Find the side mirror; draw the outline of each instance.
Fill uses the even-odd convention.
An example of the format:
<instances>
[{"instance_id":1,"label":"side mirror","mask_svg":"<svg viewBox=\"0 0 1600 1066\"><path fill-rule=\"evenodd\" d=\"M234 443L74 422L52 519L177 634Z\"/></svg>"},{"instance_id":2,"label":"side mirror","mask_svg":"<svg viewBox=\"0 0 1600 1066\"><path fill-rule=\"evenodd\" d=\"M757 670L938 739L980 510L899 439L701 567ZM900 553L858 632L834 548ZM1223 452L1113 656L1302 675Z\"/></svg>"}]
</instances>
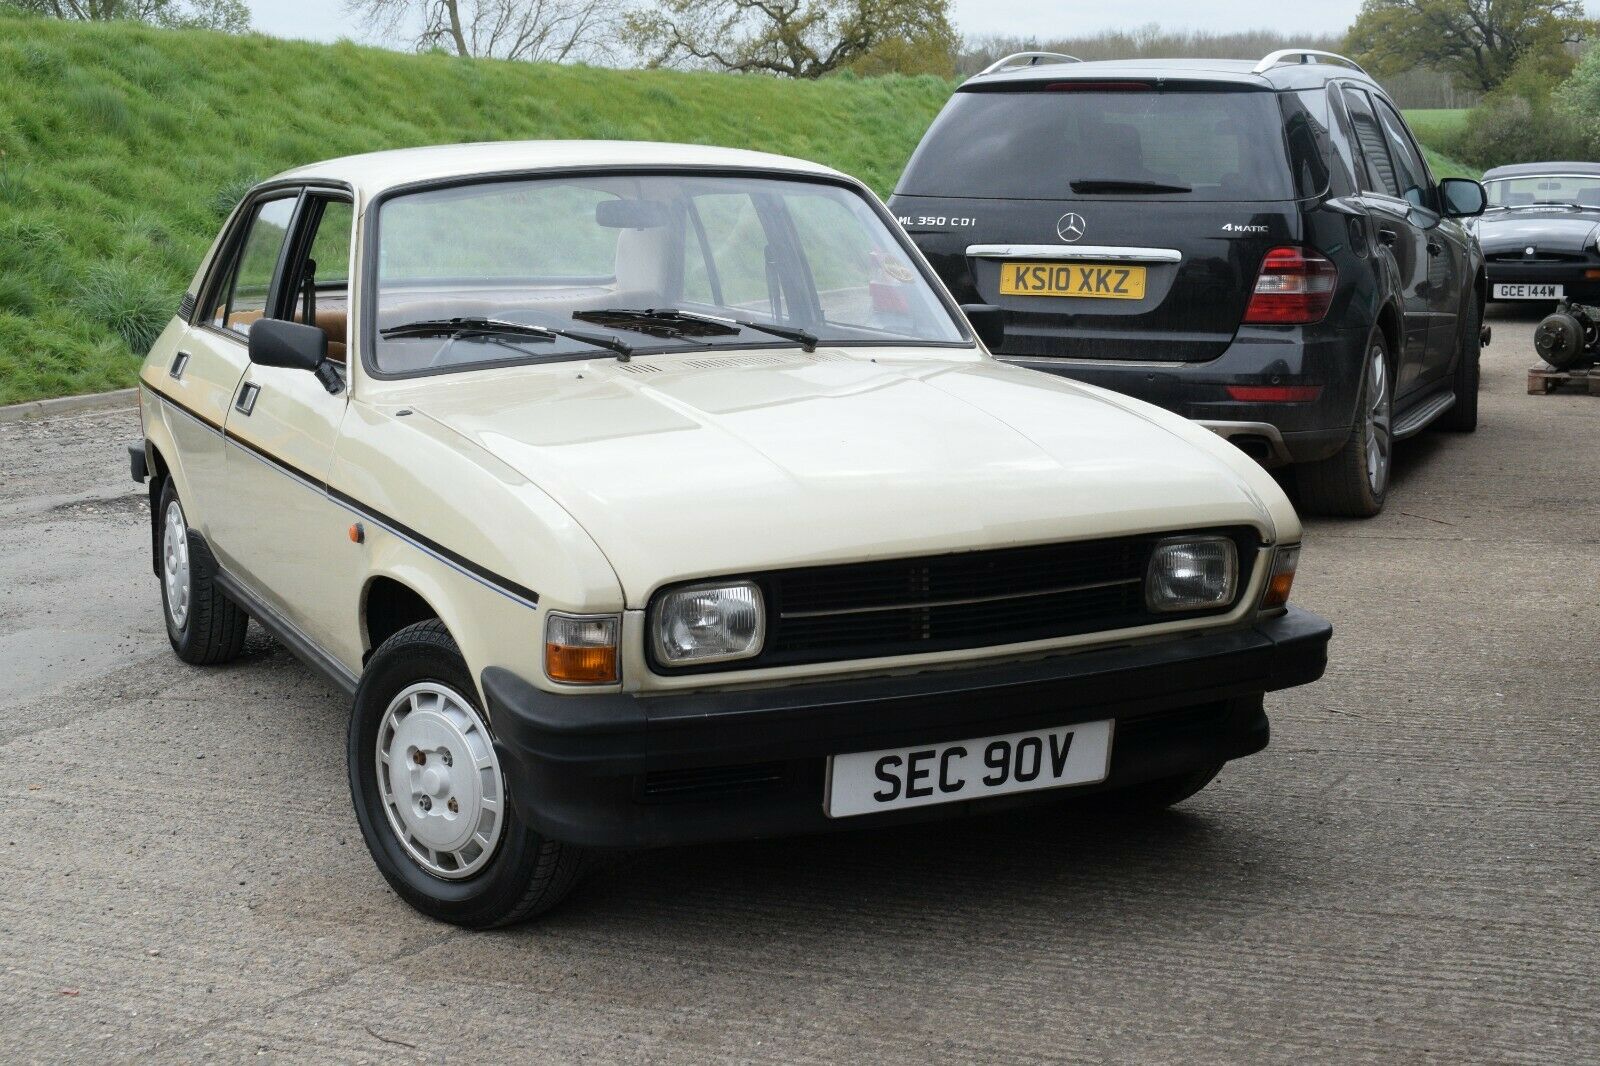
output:
<instances>
[{"instance_id":1,"label":"side mirror","mask_svg":"<svg viewBox=\"0 0 1600 1066\"><path fill-rule=\"evenodd\" d=\"M992 352L1003 345L1005 333L1004 326L1004 311L999 307L987 304L962 304L961 308L972 328L986 348Z\"/></svg>"},{"instance_id":2,"label":"side mirror","mask_svg":"<svg viewBox=\"0 0 1600 1066\"><path fill-rule=\"evenodd\" d=\"M1487 196L1483 185L1474 180L1461 178L1446 178L1441 181L1439 188L1445 216L1459 218L1475 217L1481 215L1487 207Z\"/></svg>"},{"instance_id":3,"label":"side mirror","mask_svg":"<svg viewBox=\"0 0 1600 1066\"><path fill-rule=\"evenodd\" d=\"M262 318L252 324L249 331L248 352L250 361L257 365L314 371L326 360L328 343L325 331L317 327L278 319Z\"/></svg>"}]
</instances>

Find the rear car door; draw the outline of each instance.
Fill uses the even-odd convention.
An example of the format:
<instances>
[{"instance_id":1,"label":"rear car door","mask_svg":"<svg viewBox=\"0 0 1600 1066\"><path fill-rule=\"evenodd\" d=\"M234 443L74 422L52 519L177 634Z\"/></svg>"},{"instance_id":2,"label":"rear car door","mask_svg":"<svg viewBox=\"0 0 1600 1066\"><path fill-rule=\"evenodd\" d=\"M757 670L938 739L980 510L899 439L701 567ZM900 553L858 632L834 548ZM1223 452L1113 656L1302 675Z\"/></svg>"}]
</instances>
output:
<instances>
[{"instance_id":1,"label":"rear car door","mask_svg":"<svg viewBox=\"0 0 1600 1066\"><path fill-rule=\"evenodd\" d=\"M1267 250L1302 239L1277 94L1252 84L1184 84L1149 81L1022 81L958 91L922 141L889 205L960 302L998 305L1005 313L1004 355L1056 360L1206 362L1224 353L1240 327Z\"/></svg>"},{"instance_id":2,"label":"rear car door","mask_svg":"<svg viewBox=\"0 0 1600 1066\"><path fill-rule=\"evenodd\" d=\"M325 485L337 438L348 404L348 389L329 392L317 375L302 370L251 364L227 417L229 491L240 502L230 531L243 575L256 593L306 635L348 663L361 660L350 604L358 603L360 570L348 564L352 515L330 498ZM349 277L354 210L347 194L310 188L301 198L290 244L272 290L271 317L318 324L329 334L329 361L340 364L347 350Z\"/></svg>"},{"instance_id":3,"label":"rear car door","mask_svg":"<svg viewBox=\"0 0 1600 1066\"><path fill-rule=\"evenodd\" d=\"M1432 317L1430 233L1413 212L1413 203L1405 197L1401 171L1405 163L1394 158L1386 132L1367 91L1348 84L1342 91L1356 141L1364 161L1361 201L1372 219L1380 255L1392 262L1402 310L1402 344L1397 356L1395 395L1400 396L1418 385L1427 363Z\"/></svg>"},{"instance_id":4,"label":"rear car door","mask_svg":"<svg viewBox=\"0 0 1600 1066\"><path fill-rule=\"evenodd\" d=\"M1411 220L1426 233L1425 248L1428 255L1426 300L1430 321L1426 358L1421 377L1429 382L1448 374L1456 354L1464 280L1467 272L1467 236L1460 224L1443 216L1436 182L1399 112L1384 99L1373 97L1399 177L1403 196L1412 206Z\"/></svg>"}]
</instances>

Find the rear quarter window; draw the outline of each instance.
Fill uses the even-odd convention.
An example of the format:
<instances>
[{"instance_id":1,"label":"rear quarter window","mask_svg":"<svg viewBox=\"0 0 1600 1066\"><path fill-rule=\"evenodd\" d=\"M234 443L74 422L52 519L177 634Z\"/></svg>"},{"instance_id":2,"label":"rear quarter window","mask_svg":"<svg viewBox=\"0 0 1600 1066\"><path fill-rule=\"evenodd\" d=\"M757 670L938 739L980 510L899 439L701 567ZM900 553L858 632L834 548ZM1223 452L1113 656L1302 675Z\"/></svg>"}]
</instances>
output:
<instances>
[{"instance_id":1,"label":"rear quarter window","mask_svg":"<svg viewBox=\"0 0 1600 1066\"><path fill-rule=\"evenodd\" d=\"M1059 199L1075 197L1072 181L1126 181L1186 186L1191 191L1152 193L1150 199L1225 201L1284 201L1295 196L1276 93L1264 92L1126 91L1041 90L958 92L942 112L915 153L897 191L901 194L966 198Z\"/></svg>"}]
</instances>

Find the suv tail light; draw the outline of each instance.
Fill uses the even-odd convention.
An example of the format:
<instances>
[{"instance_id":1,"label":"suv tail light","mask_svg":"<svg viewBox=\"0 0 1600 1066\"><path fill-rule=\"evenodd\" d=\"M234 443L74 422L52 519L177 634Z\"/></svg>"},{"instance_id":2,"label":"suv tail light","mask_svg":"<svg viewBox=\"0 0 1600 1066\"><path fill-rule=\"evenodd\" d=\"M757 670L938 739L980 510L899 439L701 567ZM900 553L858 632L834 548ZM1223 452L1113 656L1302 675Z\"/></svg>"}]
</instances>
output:
<instances>
[{"instance_id":1,"label":"suv tail light","mask_svg":"<svg viewBox=\"0 0 1600 1066\"><path fill-rule=\"evenodd\" d=\"M1281 246L1267 251L1243 320L1247 324L1310 324L1322 320L1331 304L1338 276L1337 268L1330 260L1314 251L1291 246Z\"/></svg>"}]
</instances>

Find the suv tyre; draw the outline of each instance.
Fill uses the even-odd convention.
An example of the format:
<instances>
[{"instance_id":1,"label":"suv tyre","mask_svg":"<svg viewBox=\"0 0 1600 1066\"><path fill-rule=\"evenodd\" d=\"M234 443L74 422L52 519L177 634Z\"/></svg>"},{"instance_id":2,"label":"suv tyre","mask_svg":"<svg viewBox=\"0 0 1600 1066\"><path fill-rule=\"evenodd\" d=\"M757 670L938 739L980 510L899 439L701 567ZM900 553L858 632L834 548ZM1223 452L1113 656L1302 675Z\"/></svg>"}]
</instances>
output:
<instances>
[{"instance_id":1,"label":"suv tyre","mask_svg":"<svg viewBox=\"0 0 1600 1066\"><path fill-rule=\"evenodd\" d=\"M1389 484L1392 445L1392 367L1387 342L1380 329L1374 331L1368 343L1354 417L1346 442L1334 456L1296 468L1302 509L1310 513L1332 516L1371 517L1382 511Z\"/></svg>"}]
</instances>

